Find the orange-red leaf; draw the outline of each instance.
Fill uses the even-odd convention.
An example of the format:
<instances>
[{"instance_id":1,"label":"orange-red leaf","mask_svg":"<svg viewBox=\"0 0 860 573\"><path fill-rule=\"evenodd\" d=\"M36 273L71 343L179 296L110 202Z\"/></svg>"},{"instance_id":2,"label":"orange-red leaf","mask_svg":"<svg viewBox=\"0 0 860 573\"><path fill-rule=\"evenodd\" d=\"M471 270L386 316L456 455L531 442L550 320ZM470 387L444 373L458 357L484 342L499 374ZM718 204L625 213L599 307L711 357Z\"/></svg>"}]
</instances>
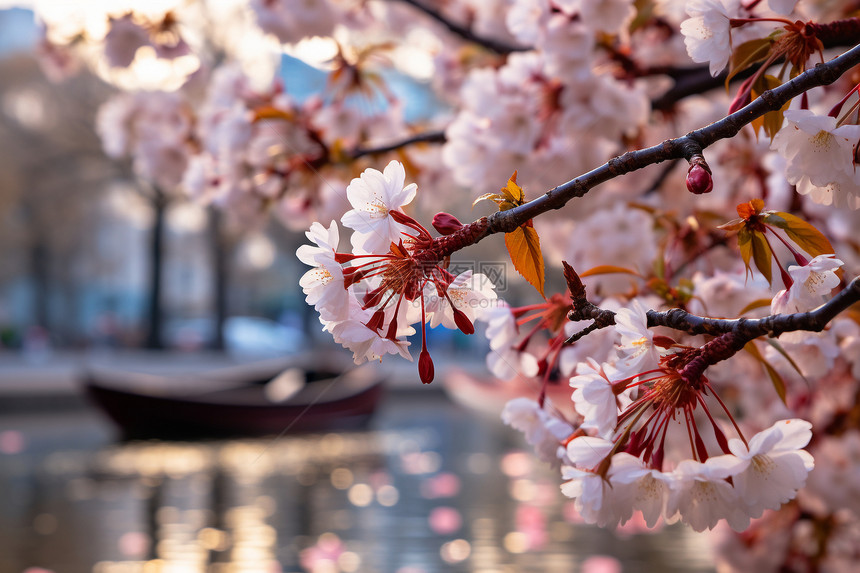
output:
<instances>
[{"instance_id":1,"label":"orange-red leaf","mask_svg":"<svg viewBox=\"0 0 860 573\"><path fill-rule=\"evenodd\" d=\"M745 203L737 205L736 209L739 216L744 219L749 219L758 214L763 210L764 206L763 200L757 198Z\"/></svg>"},{"instance_id":2,"label":"orange-red leaf","mask_svg":"<svg viewBox=\"0 0 860 573\"><path fill-rule=\"evenodd\" d=\"M539 237L534 228L529 226L522 226L511 232L505 234L505 243L515 269L545 297L544 290L545 276L544 263L541 251Z\"/></svg>"}]
</instances>

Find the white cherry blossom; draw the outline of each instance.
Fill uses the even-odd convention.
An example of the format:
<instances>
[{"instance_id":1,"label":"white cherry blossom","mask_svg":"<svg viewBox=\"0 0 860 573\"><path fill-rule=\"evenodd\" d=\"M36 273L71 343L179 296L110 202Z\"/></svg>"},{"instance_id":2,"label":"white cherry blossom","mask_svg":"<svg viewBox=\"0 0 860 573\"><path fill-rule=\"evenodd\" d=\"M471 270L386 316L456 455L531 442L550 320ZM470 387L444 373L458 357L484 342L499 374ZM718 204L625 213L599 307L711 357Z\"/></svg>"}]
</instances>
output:
<instances>
[{"instance_id":1,"label":"white cherry blossom","mask_svg":"<svg viewBox=\"0 0 860 573\"><path fill-rule=\"evenodd\" d=\"M647 308L636 298L629 308L622 308L615 314L615 330L620 336L620 344L618 348L619 359L616 365L623 374L628 376L656 368L660 355L660 350L653 342L654 333L647 325Z\"/></svg>"},{"instance_id":2,"label":"white cherry blossom","mask_svg":"<svg viewBox=\"0 0 860 573\"><path fill-rule=\"evenodd\" d=\"M525 440L533 446L539 458L547 462L558 462L557 452L562 441L574 431L573 427L565 421L551 415L535 401L527 398L521 397L509 401L505 406L502 412L501 417L504 423L524 433Z\"/></svg>"},{"instance_id":3,"label":"white cherry blossom","mask_svg":"<svg viewBox=\"0 0 860 573\"><path fill-rule=\"evenodd\" d=\"M595 428L599 435L605 437L611 436L614 432L618 417L618 412L629 406L632 401L629 389L617 394L613 387L613 382L624 377L619 375L618 370L607 364L599 365L590 358L588 362L579 364L576 369L577 375L570 379L570 386L575 389L572 395L576 411L584 417L583 428Z\"/></svg>"},{"instance_id":4,"label":"white cherry blossom","mask_svg":"<svg viewBox=\"0 0 860 573\"><path fill-rule=\"evenodd\" d=\"M631 502L633 509L641 512L648 527L654 527L659 519L665 512L667 505L672 503L671 498L674 494L671 484L672 478L671 474L647 467L641 459L623 452L614 455L612 465L612 483L630 485L632 492Z\"/></svg>"},{"instance_id":5,"label":"white cherry blossom","mask_svg":"<svg viewBox=\"0 0 860 573\"><path fill-rule=\"evenodd\" d=\"M731 34L730 19L737 17L740 7L740 0L692 0L686 3L686 11L690 18L682 22L680 27L688 53L695 63L709 63L710 72L714 76L718 75L726 66L731 55Z\"/></svg>"},{"instance_id":6,"label":"white cherry blossom","mask_svg":"<svg viewBox=\"0 0 860 573\"><path fill-rule=\"evenodd\" d=\"M388 252L391 242L398 243L404 230L408 232L409 228L389 217L390 211L399 210L414 199L418 186L414 183L405 186L405 169L400 162L393 160L385 168L383 172L371 168L367 169L357 178L353 179L347 188L347 196L353 209L344 214L341 221L344 225L354 230L351 240L356 253L366 252L379 254Z\"/></svg>"},{"instance_id":7,"label":"white cherry blossom","mask_svg":"<svg viewBox=\"0 0 860 573\"><path fill-rule=\"evenodd\" d=\"M336 222L332 221L328 229L318 222L313 223L305 235L317 246L303 245L297 249L297 257L305 264L314 267L303 275L299 282L306 296L307 303L315 306L322 319L332 321L348 319L349 303L349 294L344 284L344 279L341 265L334 259L339 240L339 232Z\"/></svg>"},{"instance_id":8,"label":"white cherry blossom","mask_svg":"<svg viewBox=\"0 0 860 573\"><path fill-rule=\"evenodd\" d=\"M833 288L837 287L841 281L835 273L844 263L832 254L817 255L806 265L801 266L793 265L788 267L788 271L794 281L790 290L790 295L809 310L818 306L823 302L822 297L829 295Z\"/></svg>"},{"instance_id":9,"label":"white cherry blossom","mask_svg":"<svg viewBox=\"0 0 860 573\"><path fill-rule=\"evenodd\" d=\"M676 512L680 513L681 519L696 531L712 529L721 519L725 519L730 526L737 531L745 529L749 524L750 518L745 509L739 502L739 495L725 479L723 468L714 464L711 458L704 463L690 459L682 460L672 473L671 486L673 490L672 500L667 506L666 515L672 517Z\"/></svg>"},{"instance_id":10,"label":"white cherry blossom","mask_svg":"<svg viewBox=\"0 0 860 573\"><path fill-rule=\"evenodd\" d=\"M474 323L476 316L484 309L489 307L497 297L493 283L489 278L480 273L475 273L471 270L467 270L460 274L451 282L446 291L446 296L439 294L434 285L428 284L425 288L425 307L429 323L432 328L441 325L449 329L458 329L454 316L454 308L464 313L466 317L470 322Z\"/></svg>"},{"instance_id":11,"label":"white cherry blossom","mask_svg":"<svg viewBox=\"0 0 860 573\"><path fill-rule=\"evenodd\" d=\"M732 478L733 487L747 506L751 516L758 517L764 509L777 509L784 503L795 497L798 489L804 485L808 474L814 466L813 458L809 453L801 449L807 445L812 435L810 423L800 419L791 419L777 422L769 428L753 436L748 446L739 438L728 441L731 454L708 459L708 464L721 468L714 473Z\"/></svg>"},{"instance_id":12,"label":"white cherry blossom","mask_svg":"<svg viewBox=\"0 0 860 573\"><path fill-rule=\"evenodd\" d=\"M579 468L588 469L596 468L610 453L614 446L613 442L603 438L586 436L581 436L569 441L566 447L566 452L569 460Z\"/></svg>"},{"instance_id":13,"label":"white cherry blossom","mask_svg":"<svg viewBox=\"0 0 860 573\"><path fill-rule=\"evenodd\" d=\"M617 483L612 482L610 465L609 476L604 476L592 471L586 471L568 466L562 466L562 479L569 480L562 484L561 489L562 493L568 497L575 499L575 508L586 522L596 524L602 527L615 527L621 522L625 522L632 516L633 510L630 502L635 490L629 484Z\"/></svg>"},{"instance_id":14,"label":"white cherry blossom","mask_svg":"<svg viewBox=\"0 0 860 573\"><path fill-rule=\"evenodd\" d=\"M834 203L848 201L849 197L857 195L854 162L854 151L860 137L860 126L847 124L837 127L837 119L828 115L819 115L810 110L789 110L785 112L786 125L774 136L771 147L786 159L785 177L790 184L795 184L810 194L819 188L830 194L816 197L821 202L829 200Z\"/></svg>"}]
</instances>

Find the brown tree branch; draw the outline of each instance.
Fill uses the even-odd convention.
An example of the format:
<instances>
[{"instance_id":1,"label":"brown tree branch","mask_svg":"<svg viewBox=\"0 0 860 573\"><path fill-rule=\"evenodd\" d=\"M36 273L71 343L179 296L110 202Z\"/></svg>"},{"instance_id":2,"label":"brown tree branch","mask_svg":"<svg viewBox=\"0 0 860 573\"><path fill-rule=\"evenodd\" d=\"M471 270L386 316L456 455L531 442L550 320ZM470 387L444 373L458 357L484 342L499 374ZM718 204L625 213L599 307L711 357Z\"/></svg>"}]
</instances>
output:
<instances>
[{"instance_id":1,"label":"brown tree branch","mask_svg":"<svg viewBox=\"0 0 860 573\"><path fill-rule=\"evenodd\" d=\"M664 161L683 158L689 160L717 141L733 137L746 125L770 111L778 110L793 98L813 88L832 83L847 71L860 63L860 45L823 64L820 64L776 88L764 92L748 105L716 122L677 138L668 140L652 147L627 152L588 172L583 175L549 190L543 195L527 203L509 210L498 212L467 225L455 234L446 236L445 247L437 249L442 257L447 256L469 244L473 244L492 234L510 232L542 213L563 207L571 199L584 196L595 186L627 173Z\"/></svg>"},{"instance_id":2,"label":"brown tree branch","mask_svg":"<svg viewBox=\"0 0 860 573\"><path fill-rule=\"evenodd\" d=\"M509 54L515 52L526 51L532 48L507 43L499 40L483 37L473 32L470 27L462 25L451 20L440 11L427 5L424 0L398 0L404 3L412 6L443 25L451 32L465 40L479 45L499 54Z\"/></svg>"},{"instance_id":3,"label":"brown tree branch","mask_svg":"<svg viewBox=\"0 0 860 573\"><path fill-rule=\"evenodd\" d=\"M707 65L683 68L651 68L644 71L643 75L666 75L675 81L674 85L660 96L651 102L652 109L662 111L669 110L679 101L689 96L704 93L724 86L728 72L724 72L715 77L711 76ZM816 36L822 43L825 48L845 48L855 46L860 40L860 18L850 18L825 24L809 24ZM757 67L753 66L735 76L734 80L743 80L755 73ZM782 63L780 59L773 64Z\"/></svg>"},{"instance_id":4,"label":"brown tree branch","mask_svg":"<svg viewBox=\"0 0 860 573\"><path fill-rule=\"evenodd\" d=\"M749 341L762 336L776 337L787 332L800 331L821 332L831 320L860 300L860 276L850 282L847 286L830 300L812 311L788 314L776 314L756 319L743 318L733 319L712 318L695 315L679 308L662 311L648 310L646 314L648 327L667 327L694 335L703 334L715 336L730 333ZM612 310L602 309L584 299L574 299L574 309L568 315L568 319L576 321L595 319L596 328L590 328L589 332L615 324L615 314ZM566 343L572 343L584 335L576 332Z\"/></svg>"},{"instance_id":5,"label":"brown tree branch","mask_svg":"<svg viewBox=\"0 0 860 573\"><path fill-rule=\"evenodd\" d=\"M358 147L350 152L350 158L357 159L364 156L385 153L415 144L424 143L444 143L446 140L445 131L431 131L420 133L410 137L386 145L375 147Z\"/></svg>"}]
</instances>

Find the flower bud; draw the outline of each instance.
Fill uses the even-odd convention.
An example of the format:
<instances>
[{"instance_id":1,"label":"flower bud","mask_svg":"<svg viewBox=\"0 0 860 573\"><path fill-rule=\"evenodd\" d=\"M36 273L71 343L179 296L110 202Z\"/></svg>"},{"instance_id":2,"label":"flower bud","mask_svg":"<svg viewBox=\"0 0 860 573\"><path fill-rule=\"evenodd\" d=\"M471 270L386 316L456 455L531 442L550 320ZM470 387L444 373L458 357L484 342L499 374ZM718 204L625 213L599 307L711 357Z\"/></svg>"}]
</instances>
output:
<instances>
[{"instance_id":1,"label":"flower bud","mask_svg":"<svg viewBox=\"0 0 860 573\"><path fill-rule=\"evenodd\" d=\"M454 319L455 323L460 330L465 334L470 335L474 333L474 325L466 315L461 310L454 308Z\"/></svg>"},{"instance_id":2,"label":"flower bud","mask_svg":"<svg viewBox=\"0 0 860 573\"><path fill-rule=\"evenodd\" d=\"M686 178L686 187L691 193L698 194L703 194L712 191L713 187L713 180L710 171L701 163L694 163L688 171Z\"/></svg>"},{"instance_id":3,"label":"flower bud","mask_svg":"<svg viewBox=\"0 0 860 573\"><path fill-rule=\"evenodd\" d=\"M430 355L425 346L419 356L418 368L421 381L424 384L428 384L433 381L435 374L434 364Z\"/></svg>"},{"instance_id":4,"label":"flower bud","mask_svg":"<svg viewBox=\"0 0 860 573\"><path fill-rule=\"evenodd\" d=\"M438 212L433 218L432 225L436 231L443 235L449 235L457 231L463 227L463 225L457 218L450 214L445 212Z\"/></svg>"}]
</instances>

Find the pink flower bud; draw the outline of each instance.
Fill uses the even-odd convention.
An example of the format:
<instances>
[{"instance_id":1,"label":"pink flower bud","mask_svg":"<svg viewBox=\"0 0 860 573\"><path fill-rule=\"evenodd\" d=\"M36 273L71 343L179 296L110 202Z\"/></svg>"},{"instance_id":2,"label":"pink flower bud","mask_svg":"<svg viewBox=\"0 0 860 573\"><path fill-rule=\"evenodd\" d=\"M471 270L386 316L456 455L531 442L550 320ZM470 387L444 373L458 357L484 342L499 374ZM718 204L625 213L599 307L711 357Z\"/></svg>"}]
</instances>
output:
<instances>
[{"instance_id":1,"label":"pink flower bud","mask_svg":"<svg viewBox=\"0 0 860 573\"><path fill-rule=\"evenodd\" d=\"M449 235L457 231L463 227L463 225L457 218L450 214L445 212L439 212L434 217L432 221L432 225L436 231L443 235Z\"/></svg>"},{"instance_id":2,"label":"pink flower bud","mask_svg":"<svg viewBox=\"0 0 860 573\"><path fill-rule=\"evenodd\" d=\"M695 163L689 168L686 178L686 184L687 188L691 193L698 194L702 194L710 192L713 188L713 182L711 174L701 163Z\"/></svg>"},{"instance_id":3,"label":"pink flower bud","mask_svg":"<svg viewBox=\"0 0 860 573\"><path fill-rule=\"evenodd\" d=\"M430 355L425 346L420 353L418 367L420 379L423 384L428 384L433 381L435 374L434 364Z\"/></svg>"}]
</instances>

